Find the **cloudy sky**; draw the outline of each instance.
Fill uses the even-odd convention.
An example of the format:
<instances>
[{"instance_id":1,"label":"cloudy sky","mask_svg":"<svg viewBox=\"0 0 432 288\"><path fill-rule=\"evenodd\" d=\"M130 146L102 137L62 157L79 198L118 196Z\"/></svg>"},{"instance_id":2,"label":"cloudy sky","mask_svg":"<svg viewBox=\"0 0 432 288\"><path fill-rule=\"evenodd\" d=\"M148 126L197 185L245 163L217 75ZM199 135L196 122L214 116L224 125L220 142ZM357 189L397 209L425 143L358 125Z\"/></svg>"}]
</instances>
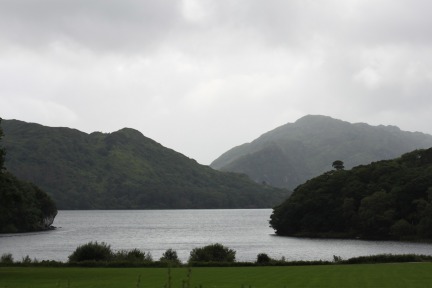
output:
<instances>
[{"instance_id":1,"label":"cloudy sky","mask_svg":"<svg viewBox=\"0 0 432 288\"><path fill-rule=\"evenodd\" d=\"M67 126L87 132L112 132L125 127L133 127L149 137L204 164L208 164L228 149L256 138L264 132L308 114L321 114L348 121L399 126L403 130L432 133L432 1L424 0L117 0L0 0L0 117L38 123L49 126Z\"/></svg>"}]
</instances>

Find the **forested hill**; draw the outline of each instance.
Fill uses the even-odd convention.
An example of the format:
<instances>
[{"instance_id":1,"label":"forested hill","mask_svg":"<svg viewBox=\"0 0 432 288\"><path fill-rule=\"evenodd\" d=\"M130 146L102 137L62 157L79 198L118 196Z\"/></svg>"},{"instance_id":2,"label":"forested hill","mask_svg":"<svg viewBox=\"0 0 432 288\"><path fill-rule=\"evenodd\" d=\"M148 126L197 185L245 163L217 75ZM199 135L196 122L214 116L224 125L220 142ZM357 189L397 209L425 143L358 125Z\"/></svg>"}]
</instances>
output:
<instances>
[{"instance_id":1,"label":"forested hill","mask_svg":"<svg viewBox=\"0 0 432 288\"><path fill-rule=\"evenodd\" d=\"M18 177L35 183L53 197L59 209L151 209L204 208L259 208L272 207L287 197L288 191L257 184L244 175L216 171L207 166L203 166L179 153L166 148L135 130L127 128L108 134L97 132L89 134L68 128L55 128L14 120L5 120L3 124L4 132L4 143L7 150L6 168Z\"/></svg>"},{"instance_id":2,"label":"forested hill","mask_svg":"<svg viewBox=\"0 0 432 288\"><path fill-rule=\"evenodd\" d=\"M3 132L1 125L2 120L0 117L0 233L8 233L36 231L50 229L57 212L56 206L49 196L33 184L19 180L10 173L4 169L5 150L2 145Z\"/></svg>"},{"instance_id":3,"label":"forested hill","mask_svg":"<svg viewBox=\"0 0 432 288\"><path fill-rule=\"evenodd\" d=\"M247 174L252 179L259 183L265 182L273 186L293 189L307 180L317 176L328 170L334 160L343 160L347 168L382 160L398 157L404 153L418 149L426 149L432 147L432 136L423 133L402 131L394 126L373 126L362 123L353 124L326 116L314 115L308 115L292 123L286 124L266 133L250 143L244 144L234 148L225 153L212 163L211 167L223 171L229 171Z\"/></svg>"},{"instance_id":4,"label":"forested hill","mask_svg":"<svg viewBox=\"0 0 432 288\"><path fill-rule=\"evenodd\" d=\"M432 148L425 150L419 150L406 154L398 159L375 162L365 166L359 166L349 170L330 171L297 187L291 197L274 209L270 222L277 234L282 235L324 237L338 237L374 239L427 240L432 240Z\"/></svg>"},{"instance_id":5,"label":"forested hill","mask_svg":"<svg viewBox=\"0 0 432 288\"><path fill-rule=\"evenodd\" d=\"M51 198L43 191L33 184L18 179L6 171L0 172L0 233L5 233L28 232L46 230L51 229L51 226L57 213L57 209L55 204Z\"/></svg>"}]
</instances>

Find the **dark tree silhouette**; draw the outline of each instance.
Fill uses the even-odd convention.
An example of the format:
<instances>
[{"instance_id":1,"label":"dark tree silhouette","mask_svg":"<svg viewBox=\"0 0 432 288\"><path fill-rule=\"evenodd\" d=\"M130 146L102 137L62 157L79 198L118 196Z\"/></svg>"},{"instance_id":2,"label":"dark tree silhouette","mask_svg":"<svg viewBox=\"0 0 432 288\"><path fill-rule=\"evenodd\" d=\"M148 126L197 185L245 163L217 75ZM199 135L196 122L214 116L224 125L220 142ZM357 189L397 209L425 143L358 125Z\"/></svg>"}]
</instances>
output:
<instances>
[{"instance_id":1,"label":"dark tree silhouette","mask_svg":"<svg viewBox=\"0 0 432 288\"><path fill-rule=\"evenodd\" d=\"M342 170L344 169L344 165L343 161L339 160L337 160L332 163L332 167L337 170Z\"/></svg>"}]
</instances>

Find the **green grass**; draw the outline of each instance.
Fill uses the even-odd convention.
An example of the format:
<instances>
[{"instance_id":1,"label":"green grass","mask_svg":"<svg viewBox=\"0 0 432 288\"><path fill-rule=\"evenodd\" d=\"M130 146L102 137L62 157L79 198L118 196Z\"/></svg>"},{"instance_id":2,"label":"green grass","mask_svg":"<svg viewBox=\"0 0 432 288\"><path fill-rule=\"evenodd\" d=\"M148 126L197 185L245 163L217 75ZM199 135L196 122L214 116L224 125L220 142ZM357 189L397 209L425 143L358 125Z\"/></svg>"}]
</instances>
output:
<instances>
[{"instance_id":1,"label":"green grass","mask_svg":"<svg viewBox=\"0 0 432 288\"><path fill-rule=\"evenodd\" d=\"M377 287L382 288L389 287L393 288L402 287L432 287L432 263L399 263L397 264L345 265L266 267L234 267L212 268L192 268L191 279L191 288L197 287L210 288L214 287L223 288L245 288L324 287ZM102 287L106 288L115 287L133 287L150 288L164 287L167 281L168 269L164 268L53 268L31 267L2 267L0 271L0 288L30 288L69 287L74 288L83 287ZM181 282L187 278L187 268L176 268L172 272L172 288L183 287Z\"/></svg>"}]
</instances>

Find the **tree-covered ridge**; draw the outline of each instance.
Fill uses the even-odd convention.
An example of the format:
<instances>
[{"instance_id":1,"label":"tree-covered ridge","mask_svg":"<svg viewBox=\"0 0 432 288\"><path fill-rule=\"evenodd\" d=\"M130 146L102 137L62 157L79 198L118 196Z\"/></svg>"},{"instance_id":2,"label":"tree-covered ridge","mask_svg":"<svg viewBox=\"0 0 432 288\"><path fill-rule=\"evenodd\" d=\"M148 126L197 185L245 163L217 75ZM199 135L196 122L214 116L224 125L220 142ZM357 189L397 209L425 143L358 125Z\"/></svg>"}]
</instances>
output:
<instances>
[{"instance_id":1,"label":"tree-covered ridge","mask_svg":"<svg viewBox=\"0 0 432 288\"><path fill-rule=\"evenodd\" d=\"M47 194L33 184L18 180L15 176L5 170L3 166L5 151L1 144L3 132L0 124L0 233L28 232L49 229L57 213L56 205ZM0 122L1 125L1 117Z\"/></svg>"},{"instance_id":2,"label":"tree-covered ridge","mask_svg":"<svg viewBox=\"0 0 432 288\"><path fill-rule=\"evenodd\" d=\"M397 159L381 161L347 170L330 171L297 187L291 197L274 209L270 223L278 235L357 238L372 239L432 240L432 148L425 150L418 150L408 153Z\"/></svg>"},{"instance_id":3,"label":"tree-covered ridge","mask_svg":"<svg viewBox=\"0 0 432 288\"><path fill-rule=\"evenodd\" d=\"M127 128L108 134L97 132L89 134L68 128L55 128L14 120L5 120L4 124L5 134L5 143L8 153L5 166L20 178L34 182L52 196L60 209L154 209L187 208L262 208L274 206L287 196L287 191L257 184L244 175L216 171L207 166L199 165L196 161L163 146L133 129Z\"/></svg>"},{"instance_id":4,"label":"tree-covered ridge","mask_svg":"<svg viewBox=\"0 0 432 288\"><path fill-rule=\"evenodd\" d=\"M373 126L362 123L352 123L318 115L308 115L298 120L294 123L288 123L264 134L250 143L235 147L222 155L212 163L211 167L223 171L228 171L248 174L250 178L259 183L265 182L272 186L293 189L307 180L320 175L328 170L329 163L337 159L343 159L345 167L349 169L356 166L368 164L374 161L391 159L416 149L426 149L432 147L432 135L415 132L402 131L394 126Z\"/></svg>"}]
</instances>

